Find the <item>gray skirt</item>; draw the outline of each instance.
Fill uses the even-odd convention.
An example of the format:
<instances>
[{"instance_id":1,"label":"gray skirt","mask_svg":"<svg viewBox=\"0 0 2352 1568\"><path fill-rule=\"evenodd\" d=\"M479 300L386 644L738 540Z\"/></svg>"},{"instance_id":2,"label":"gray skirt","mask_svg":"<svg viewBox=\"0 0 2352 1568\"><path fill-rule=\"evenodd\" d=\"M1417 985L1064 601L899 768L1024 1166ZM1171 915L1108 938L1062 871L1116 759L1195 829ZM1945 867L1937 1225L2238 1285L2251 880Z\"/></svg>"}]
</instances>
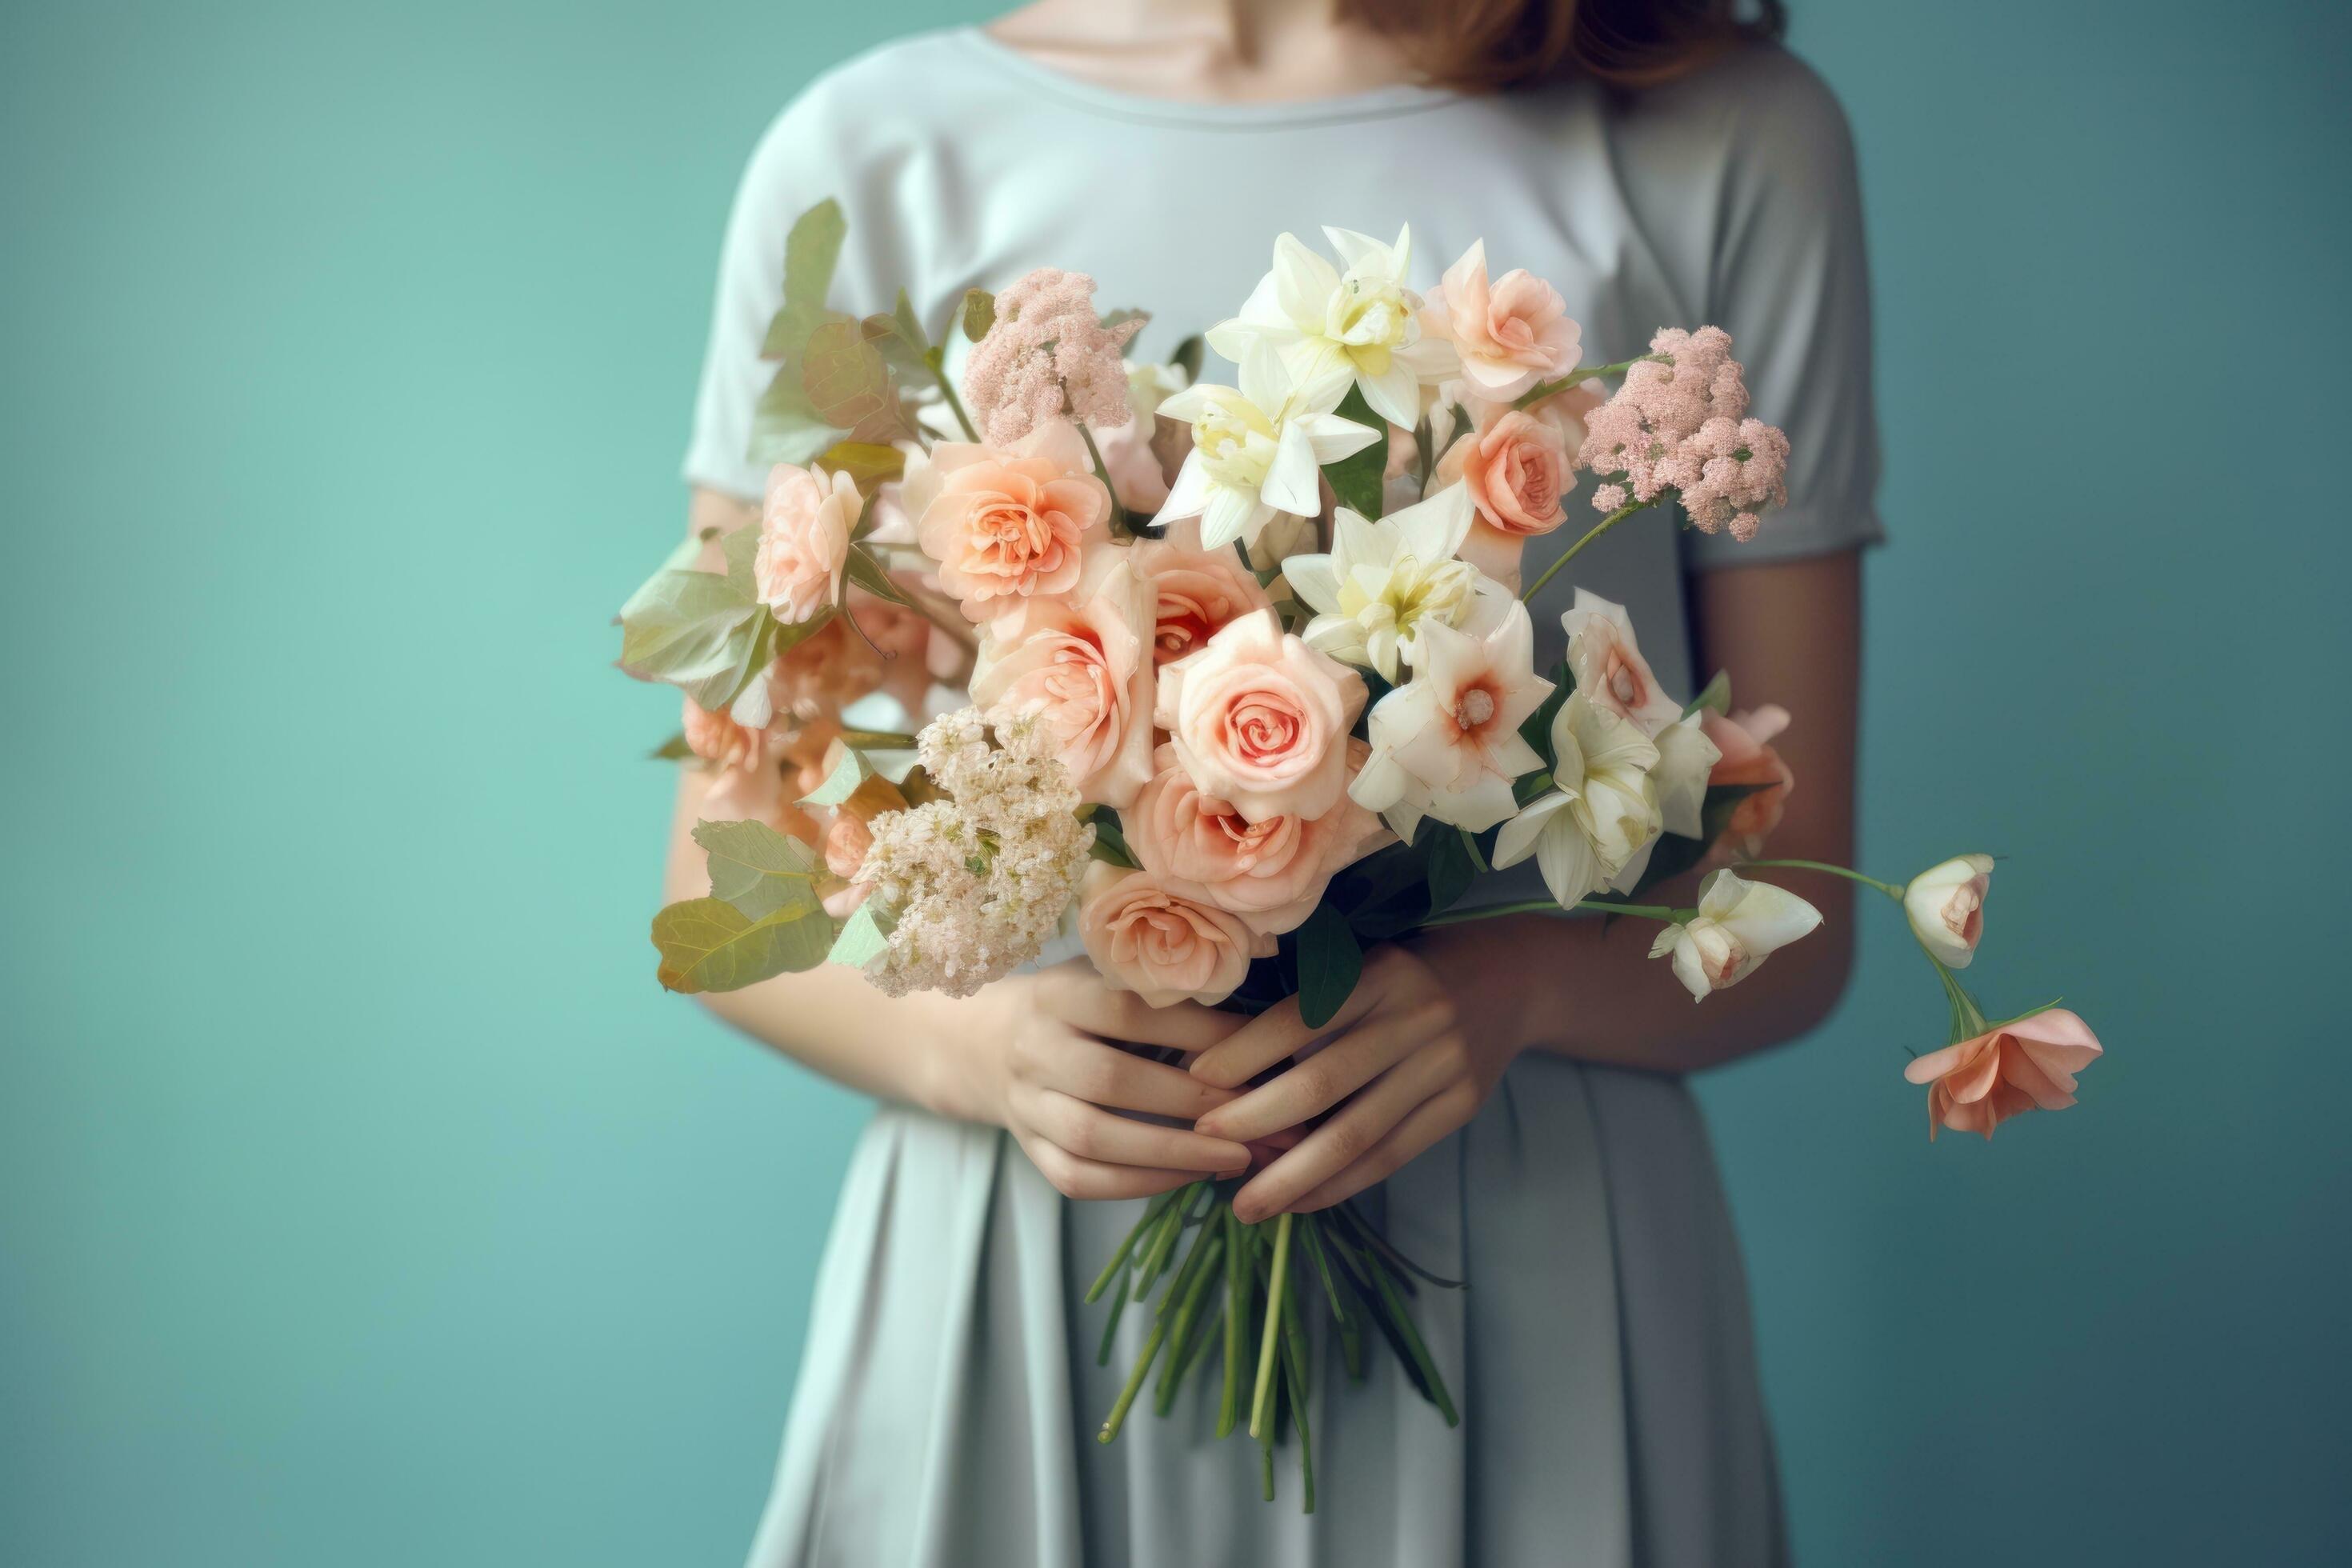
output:
<instances>
[{"instance_id":1,"label":"gray skirt","mask_svg":"<svg viewBox=\"0 0 2352 1568\"><path fill-rule=\"evenodd\" d=\"M750 1558L751 1568L1018 1568L1511 1564L1731 1568L1786 1562L1769 1438L1759 1396L1741 1264L1701 1116L1682 1080L1529 1054L1515 1063L1476 1120L1370 1194L1372 1212L1404 1254L1469 1288L1421 1290L1413 1310L1463 1416L1452 1430L1381 1354L1361 1384L1346 1379L1332 1335L1317 1344L1312 1409L1318 1511L1302 1516L1294 1447L1277 1452L1277 1501L1261 1502L1258 1448L1244 1436L1216 1441L1213 1376L1158 1419L1142 1400L1112 1446L1094 1438L1145 1335L1149 1314L1129 1312L1108 1367L1094 1363L1108 1304L1084 1305L1082 1293L1139 1212L1139 1203L1073 1203L1053 1190L1002 1131L887 1106L858 1142L817 1279L813 1315L773 1491Z\"/></svg>"}]
</instances>

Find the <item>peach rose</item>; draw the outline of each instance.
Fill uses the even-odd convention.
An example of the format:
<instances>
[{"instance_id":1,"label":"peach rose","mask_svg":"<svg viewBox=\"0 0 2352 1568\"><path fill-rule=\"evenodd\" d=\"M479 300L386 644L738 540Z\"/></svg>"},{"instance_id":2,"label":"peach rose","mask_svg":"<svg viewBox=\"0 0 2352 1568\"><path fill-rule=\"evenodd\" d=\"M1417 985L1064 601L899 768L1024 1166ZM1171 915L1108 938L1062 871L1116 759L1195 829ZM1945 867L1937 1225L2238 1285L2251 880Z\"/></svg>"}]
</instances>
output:
<instances>
[{"instance_id":1,"label":"peach rose","mask_svg":"<svg viewBox=\"0 0 2352 1568\"><path fill-rule=\"evenodd\" d=\"M940 586L976 622L1021 599L1068 592L1076 584L1086 542L1103 527L1112 503L1072 426L1059 421L1041 427L1008 454L966 443L939 443L924 470L902 480L902 501L916 517L920 547L938 565Z\"/></svg>"},{"instance_id":2,"label":"peach rose","mask_svg":"<svg viewBox=\"0 0 2352 1568\"><path fill-rule=\"evenodd\" d=\"M1708 776L1708 784L1755 784L1766 786L1745 796L1733 810L1725 837L1740 854L1751 858L1759 852L1767 836L1780 824L1794 774L1769 742L1787 728L1791 717L1778 705L1768 705L1725 718L1709 710L1702 710L1702 731L1721 753Z\"/></svg>"},{"instance_id":3,"label":"peach rose","mask_svg":"<svg viewBox=\"0 0 2352 1568\"><path fill-rule=\"evenodd\" d=\"M1525 410L1507 409L1452 444L1436 467L1436 483L1443 485L1458 479L1467 484L1480 521L1502 533L1524 537L1549 532L1565 521L1563 498L1574 483L1570 453L1558 426Z\"/></svg>"},{"instance_id":4,"label":"peach rose","mask_svg":"<svg viewBox=\"0 0 2352 1568\"><path fill-rule=\"evenodd\" d=\"M1274 937L1255 934L1234 915L1171 889L1148 873L1097 862L1089 867L1080 895L1078 930L1086 951L1106 980L1139 995L1150 1006L1160 1007L1188 1000L1211 1005L1223 1001L1245 979L1251 958L1272 955L1276 946Z\"/></svg>"},{"instance_id":5,"label":"peach rose","mask_svg":"<svg viewBox=\"0 0 2352 1568\"><path fill-rule=\"evenodd\" d=\"M1358 674L1282 630L1276 613L1267 608L1232 621L1195 651L1161 668L1155 721L1168 731L1176 756L1197 787L1253 824L1280 816L1316 817L1329 810L1346 791L1348 749L1344 743L1366 700L1366 688Z\"/></svg>"},{"instance_id":6,"label":"peach rose","mask_svg":"<svg viewBox=\"0 0 2352 1568\"><path fill-rule=\"evenodd\" d=\"M1296 929L1313 910L1331 876L1369 851L1386 834L1377 816L1345 797L1318 818L1275 816L1252 824L1222 801L1202 794L1179 763L1173 746L1162 744L1154 754L1157 773L1120 820L1128 844L1141 864L1167 887L1235 914L1259 934L1277 934ZM1370 749L1362 741L1349 739L1349 776L1359 770Z\"/></svg>"},{"instance_id":7,"label":"peach rose","mask_svg":"<svg viewBox=\"0 0 2352 1568\"><path fill-rule=\"evenodd\" d=\"M1027 714L1038 719L1086 801L1124 808L1150 776L1153 666L1146 647L1151 622L1148 591L1132 571L1127 549L1105 543L1090 551L1084 574L1066 597L1032 598L989 624L970 689L974 702L992 715Z\"/></svg>"},{"instance_id":8,"label":"peach rose","mask_svg":"<svg viewBox=\"0 0 2352 1568\"><path fill-rule=\"evenodd\" d=\"M2101 1045L2086 1023L2070 1010L2053 1008L1990 1029L1976 1037L1916 1057L1904 1070L1908 1082L1928 1085L1931 1142L1940 1128L1979 1133L1989 1140L2000 1122L2033 1109L2057 1110L2074 1105L2075 1076L2103 1053Z\"/></svg>"},{"instance_id":9,"label":"peach rose","mask_svg":"<svg viewBox=\"0 0 2352 1568\"><path fill-rule=\"evenodd\" d=\"M1271 607L1271 601L1263 586L1232 550L1202 551L1198 546L1197 519L1171 524L1163 540L1141 542L1132 548L1133 569L1154 595L1153 661L1161 665L1189 654L1223 626L1244 614Z\"/></svg>"},{"instance_id":10,"label":"peach rose","mask_svg":"<svg viewBox=\"0 0 2352 1568\"><path fill-rule=\"evenodd\" d=\"M850 536L863 506L859 492L846 473L825 474L779 463L769 475L753 569L757 597L785 625L805 623L837 600L848 555Z\"/></svg>"},{"instance_id":11,"label":"peach rose","mask_svg":"<svg viewBox=\"0 0 2352 1568\"><path fill-rule=\"evenodd\" d=\"M1428 295L1423 315L1423 331L1453 342L1459 354L1464 378L1476 396L1505 403L1519 396L1542 381L1560 379L1575 368L1581 352L1580 326L1567 316L1564 300L1549 284L1522 269L1513 269L1490 284L1483 240L1475 243L1443 276L1441 285Z\"/></svg>"}]
</instances>

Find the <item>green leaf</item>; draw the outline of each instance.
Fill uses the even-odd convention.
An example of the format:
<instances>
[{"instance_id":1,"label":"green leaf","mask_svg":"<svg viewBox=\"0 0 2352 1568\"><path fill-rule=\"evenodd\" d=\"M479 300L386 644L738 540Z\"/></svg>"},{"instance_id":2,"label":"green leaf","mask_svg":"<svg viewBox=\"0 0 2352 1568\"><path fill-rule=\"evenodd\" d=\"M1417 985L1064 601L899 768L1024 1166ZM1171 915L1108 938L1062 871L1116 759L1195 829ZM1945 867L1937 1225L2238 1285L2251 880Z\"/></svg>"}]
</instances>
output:
<instances>
[{"instance_id":1,"label":"green leaf","mask_svg":"<svg viewBox=\"0 0 2352 1568\"><path fill-rule=\"evenodd\" d=\"M802 366L795 358L781 366L755 407L747 457L753 464L806 464L835 444L842 436L814 409L803 388Z\"/></svg>"},{"instance_id":2,"label":"green leaf","mask_svg":"<svg viewBox=\"0 0 2352 1568\"><path fill-rule=\"evenodd\" d=\"M686 691L699 706L716 710L730 702L772 647L774 622L756 599L751 572L758 531L744 527L720 541L727 569L722 574L667 567L655 574L623 606L620 617L624 631L621 668L637 679L667 682Z\"/></svg>"},{"instance_id":3,"label":"green leaf","mask_svg":"<svg viewBox=\"0 0 2352 1568\"><path fill-rule=\"evenodd\" d=\"M974 288L966 291L960 314L961 331L968 341L976 343L992 329L995 319L995 298L989 291Z\"/></svg>"},{"instance_id":4,"label":"green leaf","mask_svg":"<svg viewBox=\"0 0 2352 1568\"><path fill-rule=\"evenodd\" d=\"M1548 768L1557 763L1550 738L1552 723L1559 710L1574 689L1574 677L1564 657L1552 673L1553 689L1518 728L1521 738L1544 759Z\"/></svg>"},{"instance_id":5,"label":"green leaf","mask_svg":"<svg viewBox=\"0 0 2352 1568\"><path fill-rule=\"evenodd\" d=\"M713 897L669 904L654 918L651 936L662 958L657 975L665 988L687 994L736 990L779 973L803 972L823 962L834 940L833 922L820 909L793 906L756 921L722 899Z\"/></svg>"},{"instance_id":6,"label":"green leaf","mask_svg":"<svg viewBox=\"0 0 2352 1568\"><path fill-rule=\"evenodd\" d=\"M865 317L862 331L895 372L902 375L929 380L934 374L928 360L930 343L912 309L907 289L900 288L893 312Z\"/></svg>"},{"instance_id":7,"label":"green leaf","mask_svg":"<svg viewBox=\"0 0 2352 1568\"><path fill-rule=\"evenodd\" d=\"M1358 453L1322 467L1322 472L1330 484L1337 501L1368 519L1378 519L1382 512L1383 481L1390 432L1387 420L1372 411L1360 386L1351 385L1348 394L1335 411L1339 416L1379 431L1379 438Z\"/></svg>"},{"instance_id":8,"label":"green leaf","mask_svg":"<svg viewBox=\"0 0 2352 1568\"><path fill-rule=\"evenodd\" d=\"M648 754L652 760L680 762L693 759L695 754L688 744L684 733L681 731L674 734Z\"/></svg>"},{"instance_id":9,"label":"green leaf","mask_svg":"<svg viewBox=\"0 0 2352 1568\"><path fill-rule=\"evenodd\" d=\"M1302 1022L1318 1029L1335 1016L1357 984L1362 971L1362 952L1346 917L1329 903L1319 903L1297 931L1298 996Z\"/></svg>"},{"instance_id":10,"label":"green leaf","mask_svg":"<svg viewBox=\"0 0 2352 1568\"><path fill-rule=\"evenodd\" d=\"M763 342L762 357L782 358L796 354L813 330L827 317L824 305L845 235L846 224L838 202L829 197L803 213L793 225L786 240L782 302Z\"/></svg>"},{"instance_id":11,"label":"green leaf","mask_svg":"<svg viewBox=\"0 0 2352 1568\"><path fill-rule=\"evenodd\" d=\"M887 948L887 929L876 914L873 901L869 899L857 909L844 924L827 956L827 961L862 969Z\"/></svg>"},{"instance_id":12,"label":"green leaf","mask_svg":"<svg viewBox=\"0 0 2352 1568\"><path fill-rule=\"evenodd\" d=\"M1108 808L1099 808L1090 818L1096 835L1090 852L1092 858L1125 868L1137 868L1140 864L1124 837L1123 826L1115 812Z\"/></svg>"},{"instance_id":13,"label":"green leaf","mask_svg":"<svg viewBox=\"0 0 2352 1568\"><path fill-rule=\"evenodd\" d=\"M1198 381L1203 365L1206 347L1204 338L1199 334L1193 334L1181 341L1172 353L1169 363L1185 371L1188 385Z\"/></svg>"},{"instance_id":14,"label":"green leaf","mask_svg":"<svg viewBox=\"0 0 2352 1568\"><path fill-rule=\"evenodd\" d=\"M820 904L814 889L816 860L809 847L759 821L701 821L693 828L692 838L706 850L713 896L733 905L749 919L756 921L797 907L803 914Z\"/></svg>"},{"instance_id":15,"label":"green leaf","mask_svg":"<svg viewBox=\"0 0 2352 1568\"><path fill-rule=\"evenodd\" d=\"M1477 855L1474 845L1461 830L1433 819L1422 835L1427 843L1425 876L1429 897L1428 914L1434 915L1448 910L1470 887L1477 875Z\"/></svg>"},{"instance_id":16,"label":"green leaf","mask_svg":"<svg viewBox=\"0 0 2352 1568\"><path fill-rule=\"evenodd\" d=\"M1730 709L1730 682L1727 670L1718 670L1706 687L1683 708L1682 716L1686 718L1703 710L1711 710L1721 715L1728 715Z\"/></svg>"},{"instance_id":17,"label":"green leaf","mask_svg":"<svg viewBox=\"0 0 2352 1568\"><path fill-rule=\"evenodd\" d=\"M871 507L870 492L877 485L899 479L904 469L904 455L895 446L848 440L835 443L817 458L816 465L830 472L846 473L868 496L866 507Z\"/></svg>"},{"instance_id":18,"label":"green leaf","mask_svg":"<svg viewBox=\"0 0 2352 1568\"><path fill-rule=\"evenodd\" d=\"M1100 326L1107 331L1115 330L1130 322L1148 323L1150 319L1150 311L1131 308L1114 309L1099 318Z\"/></svg>"},{"instance_id":19,"label":"green leaf","mask_svg":"<svg viewBox=\"0 0 2352 1568\"><path fill-rule=\"evenodd\" d=\"M844 746L841 759L816 789L802 798L801 804L831 806L846 802L876 771L860 750L852 746Z\"/></svg>"},{"instance_id":20,"label":"green leaf","mask_svg":"<svg viewBox=\"0 0 2352 1568\"><path fill-rule=\"evenodd\" d=\"M890 578L877 558L864 545L853 545L849 551L846 566L846 575L851 582L875 596L903 605L912 604L908 596Z\"/></svg>"},{"instance_id":21,"label":"green leaf","mask_svg":"<svg viewBox=\"0 0 2352 1568\"><path fill-rule=\"evenodd\" d=\"M892 399L891 382L881 353L865 335L862 324L843 318L825 321L814 329L801 355L803 389L810 409L835 429L849 431L887 412Z\"/></svg>"}]
</instances>

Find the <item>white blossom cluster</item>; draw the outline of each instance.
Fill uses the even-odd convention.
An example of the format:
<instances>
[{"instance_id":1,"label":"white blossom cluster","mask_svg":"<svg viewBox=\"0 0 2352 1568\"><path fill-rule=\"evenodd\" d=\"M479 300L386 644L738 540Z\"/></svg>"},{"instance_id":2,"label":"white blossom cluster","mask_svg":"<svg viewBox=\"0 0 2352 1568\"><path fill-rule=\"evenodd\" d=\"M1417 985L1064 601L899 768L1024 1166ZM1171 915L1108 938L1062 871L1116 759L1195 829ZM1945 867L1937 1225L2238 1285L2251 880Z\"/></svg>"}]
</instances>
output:
<instances>
[{"instance_id":1,"label":"white blossom cluster","mask_svg":"<svg viewBox=\"0 0 2352 1568\"><path fill-rule=\"evenodd\" d=\"M1078 819L1079 793L1033 721L999 721L992 730L977 709L967 708L934 720L919 732L918 756L924 770L948 796L873 819L872 842L857 876L888 928L887 948L867 965L867 976L888 995L927 989L964 997L1036 956L1056 928L1087 864L1095 829Z\"/></svg>"}]
</instances>

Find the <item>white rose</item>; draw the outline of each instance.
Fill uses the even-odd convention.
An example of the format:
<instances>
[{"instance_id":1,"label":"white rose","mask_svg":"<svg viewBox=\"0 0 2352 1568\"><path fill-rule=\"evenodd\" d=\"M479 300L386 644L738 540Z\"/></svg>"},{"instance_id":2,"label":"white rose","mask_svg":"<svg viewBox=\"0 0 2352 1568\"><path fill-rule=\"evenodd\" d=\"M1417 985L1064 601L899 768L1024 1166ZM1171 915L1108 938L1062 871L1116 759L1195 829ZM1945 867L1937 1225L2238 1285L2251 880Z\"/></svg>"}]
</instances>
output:
<instances>
[{"instance_id":1,"label":"white rose","mask_svg":"<svg viewBox=\"0 0 2352 1568\"><path fill-rule=\"evenodd\" d=\"M1904 893L1904 906L1914 933L1929 952L1951 970L1965 968L1971 963L1982 931L1982 908L1994 862L1990 855L1971 854L1951 858L1914 878Z\"/></svg>"}]
</instances>

